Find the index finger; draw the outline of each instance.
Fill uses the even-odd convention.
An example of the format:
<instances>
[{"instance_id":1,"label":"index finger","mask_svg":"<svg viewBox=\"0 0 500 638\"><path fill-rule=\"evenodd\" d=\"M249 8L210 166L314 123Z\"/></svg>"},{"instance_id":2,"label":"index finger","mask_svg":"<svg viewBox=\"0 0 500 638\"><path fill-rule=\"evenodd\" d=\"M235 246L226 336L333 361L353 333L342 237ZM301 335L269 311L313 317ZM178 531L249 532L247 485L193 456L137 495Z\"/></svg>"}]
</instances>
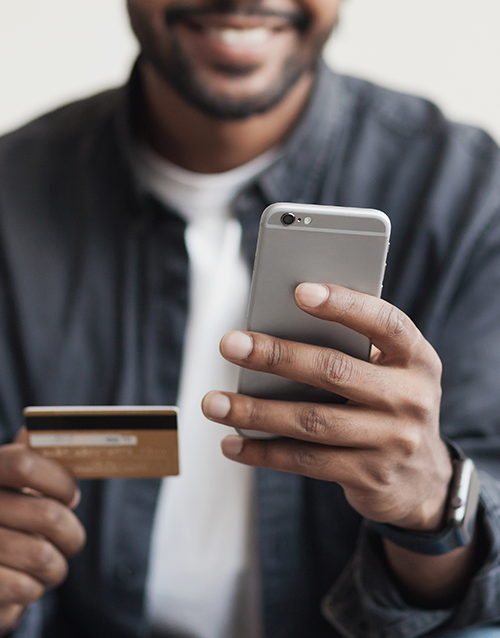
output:
<instances>
[{"instance_id":1,"label":"index finger","mask_svg":"<svg viewBox=\"0 0 500 638\"><path fill-rule=\"evenodd\" d=\"M23 443L12 443L0 447L0 486L20 490L25 489L37 491L46 496L53 498L70 507L74 507L75 502L78 498L79 491L75 480L67 470L57 462L44 458L39 454L29 449Z\"/></svg>"},{"instance_id":2,"label":"index finger","mask_svg":"<svg viewBox=\"0 0 500 638\"><path fill-rule=\"evenodd\" d=\"M306 312L319 318L330 321L335 321L364 335L381 351L392 359L407 361L415 352L417 344L427 343L418 329L405 313L382 299L338 286L330 284L303 283L298 285L295 291L295 299L297 306Z\"/></svg>"}]
</instances>

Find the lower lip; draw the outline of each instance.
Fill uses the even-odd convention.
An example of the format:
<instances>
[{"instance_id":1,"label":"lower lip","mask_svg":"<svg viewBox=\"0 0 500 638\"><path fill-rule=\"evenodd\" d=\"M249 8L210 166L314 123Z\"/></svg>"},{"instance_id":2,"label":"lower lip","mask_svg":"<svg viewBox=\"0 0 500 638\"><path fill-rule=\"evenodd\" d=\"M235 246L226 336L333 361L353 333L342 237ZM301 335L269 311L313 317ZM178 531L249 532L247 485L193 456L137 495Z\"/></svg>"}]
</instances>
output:
<instances>
[{"instance_id":1,"label":"lower lip","mask_svg":"<svg viewBox=\"0 0 500 638\"><path fill-rule=\"evenodd\" d=\"M196 29L183 25L179 27L187 41L197 50L199 54L205 56L214 62L227 65L236 64L248 65L257 64L274 52L285 42L290 40L294 33L293 29L270 30L269 37L261 42L231 43L224 42L211 35L208 30Z\"/></svg>"}]
</instances>

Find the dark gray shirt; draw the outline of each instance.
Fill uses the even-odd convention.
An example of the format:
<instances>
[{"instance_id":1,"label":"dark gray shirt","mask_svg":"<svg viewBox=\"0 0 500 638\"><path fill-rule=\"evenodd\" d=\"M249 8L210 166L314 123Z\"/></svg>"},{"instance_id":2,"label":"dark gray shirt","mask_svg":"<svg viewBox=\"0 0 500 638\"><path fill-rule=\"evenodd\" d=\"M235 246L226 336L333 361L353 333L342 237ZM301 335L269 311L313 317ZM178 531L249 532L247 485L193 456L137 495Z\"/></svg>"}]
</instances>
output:
<instances>
[{"instance_id":1,"label":"dark gray shirt","mask_svg":"<svg viewBox=\"0 0 500 638\"><path fill-rule=\"evenodd\" d=\"M266 635L270 638L395 637L414 638L500 618L500 516L499 512L500 396L500 151L486 133L451 123L429 102L388 91L362 81L335 75L322 66L312 98L277 162L234 199L234 212L243 226L243 251L252 260L261 210L276 200L378 208L390 215L393 231L383 296L410 315L441 356L444 365L441 421L443 432L457 441L483 470L480 521L488 558L459 606L430 612L406 606L388 571L376 535L367 531L337 485L267 470L258 470L259 536ZM135 120L140 81L137 71L128 86L61 108L0 140L0 413L2 442L13 439L25 405L78 404L175 404L188 298L188 263L184 240L184 221L137 188L129 162L130 136ZM158 489L158 480L84 481L78 513L88 530L88 545L72 562L66 584L32 607L15 637L134 638L146 635L143 601L151 525Z\"/></svg>"}]
</instances>

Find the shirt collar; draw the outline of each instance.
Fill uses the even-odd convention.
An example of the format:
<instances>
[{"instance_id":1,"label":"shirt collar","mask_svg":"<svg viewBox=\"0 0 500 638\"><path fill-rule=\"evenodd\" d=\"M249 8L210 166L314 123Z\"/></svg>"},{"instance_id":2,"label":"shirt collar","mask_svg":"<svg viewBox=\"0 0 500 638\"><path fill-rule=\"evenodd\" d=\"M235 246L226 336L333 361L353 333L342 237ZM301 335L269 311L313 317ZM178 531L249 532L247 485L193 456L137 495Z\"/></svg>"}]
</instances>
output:
<instances>
[{"instance_id":1,"label":"shirt collar","mask_svg":"<svg viewBox=\"0 0 500 638\"><path fill-rule=\"evenodd\" d=\"M319 65L315 83L312 93L299 122L284 145L280 159L259 178L260 187L269 203L280 201L311 203L317 202L327 164L331 164L332 156L335 152L336 142L343 128L343 124L349 111L348 104L351 98L342 82L342 77L333 73L322 60Z\"/></svg>"},{"instance_id":2,"label":"shirt collar","mask_svg":"<svg viewBox=\"0 0 500 638\"><path fill-rule=\"evenodd\" d=\"M325 171L332 161L340 134L346 125L348 113L352 111L352 94L346 89L341 76L334 74L321 59L318 68L315 83L309 100L297 125L283 145L277 160L255 180L253 187L258 189L266 204L281 201L289 201L309 203L319 202ZM134 64L128 83L119 91L116 121L118 143L127 162L129 178L140 199L149 196L141 187L133 169L133 140L137 126L141 95L140 56Z\"/></svg>"}]
</instances>

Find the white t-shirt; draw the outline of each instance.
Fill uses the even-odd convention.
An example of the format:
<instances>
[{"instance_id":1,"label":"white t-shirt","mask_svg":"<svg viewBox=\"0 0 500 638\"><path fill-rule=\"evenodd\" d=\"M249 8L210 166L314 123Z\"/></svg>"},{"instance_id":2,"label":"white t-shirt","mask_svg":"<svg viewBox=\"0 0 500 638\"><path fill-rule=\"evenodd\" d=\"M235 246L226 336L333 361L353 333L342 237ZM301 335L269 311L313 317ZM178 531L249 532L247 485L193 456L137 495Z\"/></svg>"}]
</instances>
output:
<instances>
[{"instance_id":1,"label":"white t-shirt","mask_svg":"<svg viewBox=\"0 0 500 638\"><path fill-rule=\"evenodd\" d=\"M185 239L190 261L190 302L179 394L180 476L163 479L154 523L146 595L147 612L156 630L194 638L258 638L262 635L259 599L259 583L254 520L254 473L252 468L227 460L220 451L220 439L232 432L227 427L207 421L201 411L200 402L206 392L215 389L235 391L237 368L223 360L218 349L220 338L227 331L243 327L249 288L249 271L240 254L241 227L230 214L230 202L241 188L273 161L277 154L270 152L237 169L214 175L196 174L173 165L143 146L137 149L136 169L143 186L185 218L187 226Z\"/></svg>"}]
</instances>

